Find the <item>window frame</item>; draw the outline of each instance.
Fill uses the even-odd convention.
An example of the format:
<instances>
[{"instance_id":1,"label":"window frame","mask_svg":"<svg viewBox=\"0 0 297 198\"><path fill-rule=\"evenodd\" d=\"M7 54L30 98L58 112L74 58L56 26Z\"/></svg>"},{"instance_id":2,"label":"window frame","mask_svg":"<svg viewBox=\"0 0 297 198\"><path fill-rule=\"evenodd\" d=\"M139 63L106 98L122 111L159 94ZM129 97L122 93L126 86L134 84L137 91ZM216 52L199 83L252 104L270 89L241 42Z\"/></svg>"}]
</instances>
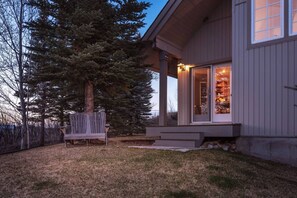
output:
<instances>
[{"instance_id":1,"label":"window frame","mask_svg":"<svg viewBox=\"0 0 297 198\"><path fill-rule=\"evenodd\" d=\"M275 40L284 38L285 36L285 2L284 0L280 0L281 7L281 11L280 15L281 25L280 27L281 31L281 35L277 37L268 38L261 40L256 41L255 38L255 4L255 0L251 0L251 7L250 5L251 14L250 18L251 22L250 24L251 30L251 44L255 44L262 43ZM267 15L265 19L269 19L267 17Z\"/></svg>"},{"instance_id":2,"label":"window frame","mask_svg":"<svg viewBox=\"0 0 297 198\"><path fill-rule=\"evenodd\" d=\"M288 10L289 16L289 20L288 18L289 26L289 36L293 36L297 35L297 31L295 32L293 32L293 21L292 17L293 11L293 0L289 0L289 4L288 8L289 12Z\"/></svg>"}]
</instances>

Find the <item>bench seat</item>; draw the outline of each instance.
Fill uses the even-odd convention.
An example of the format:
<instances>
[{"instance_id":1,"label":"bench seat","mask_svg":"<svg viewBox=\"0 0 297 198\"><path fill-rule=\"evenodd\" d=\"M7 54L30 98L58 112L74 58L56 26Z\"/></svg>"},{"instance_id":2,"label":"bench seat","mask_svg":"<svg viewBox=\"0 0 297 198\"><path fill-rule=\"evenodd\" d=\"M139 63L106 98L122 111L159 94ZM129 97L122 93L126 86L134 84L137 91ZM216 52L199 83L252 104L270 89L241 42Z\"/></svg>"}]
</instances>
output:
<instances>
[{"instance_id":1,"label":"bench seat","mask_svg":"<svg viewBox=\"0 0 297 198\"><path fill-rule=\"evenodd\" d=\"M90 113L81 113L71 114L70 117L70 121L71 129L70 133L68 133L64 134L64 138L67 148L67 142L69 142L73 145L75 140L86 140L88 144L90 139L91 140L96 140L94 139L106 141L105 142L107 146L107 133L109 128L109 124L106 124L106 115L104 111L100 111L102 112Z\"/></svg>"},{"instance_id":2,"label":"bench seat","mask_svg":"<svg viewBox=\"0 0 297 198\"><path fill-rule=\"evenodd\" d=\"M99 133L95 134L66 134L64 135L64 139L65 141L70 140L84 140L97 139L104 140L105 142L106 134L104 133Z\"/></svg>"}]
</instances>

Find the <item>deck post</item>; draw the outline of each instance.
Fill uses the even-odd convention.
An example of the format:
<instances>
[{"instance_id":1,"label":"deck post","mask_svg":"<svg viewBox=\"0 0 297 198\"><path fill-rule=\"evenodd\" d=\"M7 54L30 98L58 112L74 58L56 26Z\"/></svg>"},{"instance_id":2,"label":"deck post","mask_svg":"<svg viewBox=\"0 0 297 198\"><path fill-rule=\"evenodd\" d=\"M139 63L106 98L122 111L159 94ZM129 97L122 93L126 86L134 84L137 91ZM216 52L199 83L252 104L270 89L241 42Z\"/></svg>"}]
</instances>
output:
<instances>
[{"instance_id":1,"label":"deck post","mask_svg":"<svg viewBox=\"0 0 297 198\"><path fill-rule=\"evenodd\" d=\"M168 66L168 53L165 51L161 51L160 54L160 74L159 97L159 126L167 126L167 84Z\"/></svg>"}]
</instances>

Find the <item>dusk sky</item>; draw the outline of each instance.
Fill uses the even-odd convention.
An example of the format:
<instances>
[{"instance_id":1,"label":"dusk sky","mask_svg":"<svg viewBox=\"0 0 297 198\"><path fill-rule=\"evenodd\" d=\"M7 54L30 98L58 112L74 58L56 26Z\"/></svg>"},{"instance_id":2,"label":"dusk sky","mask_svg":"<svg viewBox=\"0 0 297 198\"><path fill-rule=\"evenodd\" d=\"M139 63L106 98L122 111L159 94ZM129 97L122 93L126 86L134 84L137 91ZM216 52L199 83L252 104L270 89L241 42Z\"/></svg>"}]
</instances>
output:
<instances>
[{"instance_id":1,"label":"dusk sky","mask_svg":"<svg viewBox=\"0 0 297 198\"><path fill-rule=\"evenodd\" d=\"M167 0L146 0L144 1L152 3L151 7L149 7L147 11L147 15L145 20L146 26L140 30L141 34L143 35L153 22L160 12L164 6L166 4ZM174 107L174 110L177 110L177 80L170 77L168 79L168 101L170 101ZM152 101L153 107L152 109L153 113L158 112L159 108L159 79L153 80L152 85L152 86L155 91L153 95Z\"/></svg>"}]
</instances>

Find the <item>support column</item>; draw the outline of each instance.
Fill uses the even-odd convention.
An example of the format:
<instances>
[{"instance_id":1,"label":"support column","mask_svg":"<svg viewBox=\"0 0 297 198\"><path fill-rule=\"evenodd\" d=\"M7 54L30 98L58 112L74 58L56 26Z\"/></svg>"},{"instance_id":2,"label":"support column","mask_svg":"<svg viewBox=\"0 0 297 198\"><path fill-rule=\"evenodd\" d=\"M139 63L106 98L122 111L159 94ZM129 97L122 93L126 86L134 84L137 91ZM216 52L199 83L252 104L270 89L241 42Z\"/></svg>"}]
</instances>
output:
<instances>
[{"instance_id":1,"label":"support column","mask_svg":"<svg viewBox=\"0 0 297 198\"><path fill-rule=\"evenodd\" d=\"M187 70L184 71L179 68L178 71L178 125L189 125L191 121L191 87L190 81L191 79L190 72L191 71Z\"/></svg>"},{"instance_id":2,"label":"support column","mask_svg":"<svg viewBox=\"0 0 297 198\"><path fill-rule=\"evenodd\" d=\"M167 84L168 66L168 53L165 51L161 51L160 54L160 78L159 83L160 81L159 88L159 126L167 126Z\"/></svg>"}]
</instances>

